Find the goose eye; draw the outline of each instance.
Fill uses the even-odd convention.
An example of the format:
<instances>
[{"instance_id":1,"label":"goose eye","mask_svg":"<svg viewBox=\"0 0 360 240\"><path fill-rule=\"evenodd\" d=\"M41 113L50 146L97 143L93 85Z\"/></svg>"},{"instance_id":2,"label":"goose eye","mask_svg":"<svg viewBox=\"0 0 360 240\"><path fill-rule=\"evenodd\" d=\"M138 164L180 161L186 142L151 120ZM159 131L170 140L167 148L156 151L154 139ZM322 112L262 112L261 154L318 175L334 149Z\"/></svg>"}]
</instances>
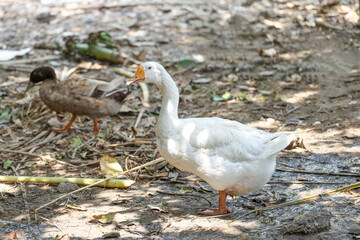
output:
<instances>
[{"instance_id":1,"label":"goose eye","mask_svg":"<svg viewBox=\"0 0 360 240\"><path fill-rule=\"evenodd\" d=\"M151 68L152 67L148 67L149 71Z\"/></svg>"}]
</instances>

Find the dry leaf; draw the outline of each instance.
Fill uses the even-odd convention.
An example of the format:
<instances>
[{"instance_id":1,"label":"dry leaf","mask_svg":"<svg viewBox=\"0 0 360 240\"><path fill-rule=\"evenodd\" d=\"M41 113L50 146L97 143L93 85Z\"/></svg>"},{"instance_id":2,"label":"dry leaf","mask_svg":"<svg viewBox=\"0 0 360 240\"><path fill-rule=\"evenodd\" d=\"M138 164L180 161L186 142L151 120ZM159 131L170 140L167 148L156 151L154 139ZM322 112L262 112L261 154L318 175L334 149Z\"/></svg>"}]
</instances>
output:
<instances>
[{"instance_id":1,"label":"dry leaf","mask_svg":"<svg viewBox=\"0 0 360 240\"><path fill-rule=\"evenodd\" d=\"M92 219L88 222L95 222L97 221L101 223L110 223L114 222L118 223L121 222L125 222L129 220L122 214L115 212L110 212L110 213L98 215L94 215Z\"/></svg>"},{"instance_id":2,"label":"dry leaf","mask_svg":"<svg viewBox=\"0 0 360 240\"><path fill-rule=\"evenodd\" d=\"M121 166L116 159L115 156L110 155L108 154L104 154L100 161L100 163L101 171L104 173L105 177L108 177L117 175L122 172L123 172L123 170Z\"/></svg>"},{"instance_id":3,"label":"dry leaf","mask_svg":"<svg viewBox=\"0 0 360 240\"><path fill-rule=\"evenodd\" d=\"M269 48L271 49L262 49L259 51L259 55L265 57L274 57L277 53L275 49L273 48Z\"/></svg>"},{"instance_id":4,"label":"dry leaf","mask_svg":"<svg viewBox=\"0 0 360 240\"><path fill-rule=\"evenodd\" d=\"M9 240L27 240L27 238L25 232L22 230L18 230L11 232L8 237Z\"/></svg>"}]
</instances>

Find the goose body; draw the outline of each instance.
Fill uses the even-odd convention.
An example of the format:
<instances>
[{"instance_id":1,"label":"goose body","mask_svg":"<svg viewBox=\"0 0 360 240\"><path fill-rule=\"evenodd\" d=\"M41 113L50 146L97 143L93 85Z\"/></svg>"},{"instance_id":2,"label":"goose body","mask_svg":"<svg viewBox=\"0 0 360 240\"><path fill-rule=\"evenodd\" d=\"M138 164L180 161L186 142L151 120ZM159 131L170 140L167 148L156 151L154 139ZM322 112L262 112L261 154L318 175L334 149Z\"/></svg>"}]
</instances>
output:
<instances>
[{"instance_id":1,"label":"goose body","mask_svg":"<svg viewBox=\"0 0 360 240\"><path fill-rule=\"evenodd\" d=\"M226 195L241 195L259 189L268 182L275 170L276 160L276 155L297 137L284 132L274 133L269 133L243 124L238 122L215 117L211 118L197 118L179 119L177 114L179 94L175 83L171 77L160 64L153 62L142 63L136 74L128 84L142 81L155 83L162 93L162 105L159 117L155 129L158 150L167 161L179 169L188 171L200 177L211 185L214 189L218 190L220 195L219 208L209 212L201 212L201 214L212 215L224 214L230 212L225 203Z\"/></svg>"},{"instance_id":2,"label":"goose body","mask_svg":"<svg viewBox=\"0 0 360 240\"><path fill-rule=\"evenodd\" d=\"M77 115L85 115L94 119L94 132L98 132L97 119L105 116L117 114L123 101L127 95L126 91L117 87L122 83L117 79L115 79L110 83L99 81L90 81L85 79L75 78L71 78L63 82L57 82L55 71L50 67L39 67L32 71L27 89L28 90L34 86L37 82L42 82L39 92L41 100L52 110L58 112L69 112L73 114L73 116L68 125L62 129L54 129L52 130L65 132L69 130L73 121L75 120Z\"/></svg>"}]
</instances>

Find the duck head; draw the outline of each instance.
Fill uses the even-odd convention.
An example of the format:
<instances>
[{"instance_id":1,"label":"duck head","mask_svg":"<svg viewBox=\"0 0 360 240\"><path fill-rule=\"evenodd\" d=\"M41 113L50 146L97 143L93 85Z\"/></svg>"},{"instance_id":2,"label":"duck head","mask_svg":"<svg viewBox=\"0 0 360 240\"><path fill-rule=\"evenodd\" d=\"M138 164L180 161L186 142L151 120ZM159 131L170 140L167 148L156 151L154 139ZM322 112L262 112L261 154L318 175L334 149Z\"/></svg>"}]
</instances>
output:
<instances>
[{"instance_id":1,"label":"duck head","mask_svg":"<svg viewBox=\"0 0 360 240\"><path fill-rule=\"evenodd\" d=\"M127 82L127 86L132 84L141 82L150 83L154 83L157 85L161 85L164 72L166 72L165 70L159 63L155 62L145 62L140 65L137 70L134 76Z\"/></svg>"},{"instance_id":2,"label":"duck head","mask_svg":"<svg viewBox=\"0 0 360 240\"><path fill-rule=\"evenodd\" d=\"M42 67L39 67L33 70L30 75L30 79L28 83L27 87L25 91L26 92L36 85L35 84L43 81L49 79L57 81L56 80L56 74L53 68L51 67L46 66Z\"/></svg>"}]
</instances>

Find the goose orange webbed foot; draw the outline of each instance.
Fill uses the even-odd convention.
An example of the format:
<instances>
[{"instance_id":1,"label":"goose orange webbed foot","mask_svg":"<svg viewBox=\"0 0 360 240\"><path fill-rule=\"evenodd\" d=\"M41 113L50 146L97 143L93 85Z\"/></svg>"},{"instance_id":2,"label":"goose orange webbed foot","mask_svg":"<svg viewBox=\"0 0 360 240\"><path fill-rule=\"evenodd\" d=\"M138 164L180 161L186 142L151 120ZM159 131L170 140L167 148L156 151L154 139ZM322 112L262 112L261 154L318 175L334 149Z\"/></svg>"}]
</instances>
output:
<instances>
[{"instance_id":1,"label":"goose orange webbed foot","mask_svg":"<svg viewBox=\"0 0 360 240\"><path fill-rule=\"evenodd\" d=\"M197 214L205 215L209 216L222 215L229 213L231 213L231 212L226 206L226 202L225 204L227 194L225 190L220 190L219 193L219 208L215 209L208 209L212 211L197 212L199 213Z\"/></svg>"},{"instance_id":2,"label":"goose orange webbed foot","mask_svg":"<svg viewBox=\"0 0 360 240\"><path fill-rule=\"evenodd\" d=\"M197 212L198 214L203 215L209 216L224 215L230 213L231 213L231 209L230 211L227 207L224 209L207 209L212 211L209 211Z\"/></svg>"}]
</instances>

